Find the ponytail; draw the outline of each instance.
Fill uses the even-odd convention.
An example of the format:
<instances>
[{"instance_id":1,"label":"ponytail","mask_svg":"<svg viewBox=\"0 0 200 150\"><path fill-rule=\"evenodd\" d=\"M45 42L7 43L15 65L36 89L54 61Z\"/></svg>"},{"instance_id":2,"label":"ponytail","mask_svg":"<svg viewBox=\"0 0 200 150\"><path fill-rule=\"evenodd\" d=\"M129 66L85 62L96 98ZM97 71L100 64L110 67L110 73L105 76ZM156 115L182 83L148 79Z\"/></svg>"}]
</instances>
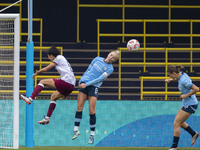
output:
<instances>
[{"instance_id":1,"label":"ponytail","mask_svg":"<svg viewBox=\"0 0 200 150\"><path fill-rule=\"evenodd\" d=\"M175 72L176 73L180 73L181 69L185 68L181 65L169 65L168 68L167 72L171 73Z\"/></svg>"},{"instance_id":2,"label":"ponytail","mask_svg":"<svg viewBox=\"0 0 200 150\"><path fill-rule=\"evenodd\" d=\"M180 71L182 71L180 70L185 68L181 65L176 65L176 68L179 74Z\"/></svg>"}]
</instances>

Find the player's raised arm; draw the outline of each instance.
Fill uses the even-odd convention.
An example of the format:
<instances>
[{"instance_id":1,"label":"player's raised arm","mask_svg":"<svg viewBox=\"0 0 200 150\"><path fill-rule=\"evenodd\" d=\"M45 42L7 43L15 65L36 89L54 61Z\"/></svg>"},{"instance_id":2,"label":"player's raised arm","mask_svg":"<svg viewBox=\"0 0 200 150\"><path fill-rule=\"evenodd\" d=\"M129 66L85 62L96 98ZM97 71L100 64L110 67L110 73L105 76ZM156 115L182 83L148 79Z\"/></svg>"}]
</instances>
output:
<instances>
[{"instance_id":1,"label":"player's raised arm","mask_svg":"<svg viewBox=\"0 0 200 150\"><path fill-rule=\"evenodd\" d=\"M35 76L43 72L46 72L52 68L56 66L56 64L52 62L53 63L51 63L47 66L35 72L32 77L34 79Z\"/></svg>"}]
</instances>

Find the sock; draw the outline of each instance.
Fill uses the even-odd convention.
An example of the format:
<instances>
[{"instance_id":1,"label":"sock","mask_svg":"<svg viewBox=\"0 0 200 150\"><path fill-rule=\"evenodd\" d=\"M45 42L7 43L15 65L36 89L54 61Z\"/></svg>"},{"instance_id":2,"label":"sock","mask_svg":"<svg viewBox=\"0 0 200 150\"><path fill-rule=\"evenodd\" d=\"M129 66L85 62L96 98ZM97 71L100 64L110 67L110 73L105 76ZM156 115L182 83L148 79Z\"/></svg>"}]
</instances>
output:
<instances>
[{"instance_id":1,"label":"sock","mask_svg":"<svg viewBox=\"0 0 200 150\"><path fill-rule=\"evenodd\" d=\"M177 148L179 140L179 137L175 137L174 135L173 144L171 148Z\"/></svg>"},{"instance_id":2,"label":"sock","mask_svg":"<svg viewBox=\"0 0 200 150\"><path fill-rule=\"evenodd\" d=\"M76 110L75 118L75 122L74 131L77 131L79 128L80 123L82 119L82 110L81 112L77 112Z\"/></svg>"},{"instance_id":3,"label":"sock","mask_svg":"<svg viewBox=\"0 0 200 150\"><path fill-rule=\"evenodd\" d=\"M49 107L47 114L47 118L48 116L50 118L56 106L56 101L51 101Z\"/></svg>"},{"instance_id":4,"label":"sock","mask_svg":"<svg viewBox=\"0 0 200 150\"><path fill-rule=\"evenodd\" d=\"M192 138L196 133L189 125L187 128L185 128L186 131L191 134Z\"/></svg>"},{"instance_id":5,"label":"sock","mask_svg":"<svg viewBox=\"0 0 200 150\"><path fill-rule=\"evenodd\" d=\"M39 83L36 87L32 93L33 94L29 97L33 100L43 89L44 87L44 85Z\"/></svg>"},{"instance_id":6,"label":"sock","mask_svg":"<svg viewBox=\"0 0 200 150\"><path fill-rule=\"evenodd\" d=\"M50 117L46 116L45 115L45 119L50 119Z\"/></svg>"},{"instance_id":7,"label":"sock","mask_svg":"<svg viewBox=\"0 0 200 150\"><path fill-rule=\"evenodd\" d=\"M96 121L96 115L94 114L91 115L90 113L90 123L91 135L93 135L94 137L95 133Z\"/></svg>"}]
</instances>

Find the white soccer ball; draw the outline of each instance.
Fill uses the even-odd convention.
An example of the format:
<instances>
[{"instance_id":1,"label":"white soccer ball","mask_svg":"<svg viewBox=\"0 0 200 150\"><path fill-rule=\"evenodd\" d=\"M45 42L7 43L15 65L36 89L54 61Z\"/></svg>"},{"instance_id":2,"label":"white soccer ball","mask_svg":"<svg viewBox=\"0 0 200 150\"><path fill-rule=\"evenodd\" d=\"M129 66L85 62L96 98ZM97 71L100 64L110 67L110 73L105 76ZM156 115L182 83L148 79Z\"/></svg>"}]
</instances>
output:
<instances>
[{"instance_id":1,"label":"white soccer ball","mask_svg":"<svg viewBox=\"0 0 200 150\"><path fill-rule=\"evenodd\" d=\"M132 39L127 42L127 47L129 51L136 51L140 48L140 44L136 39Z\"/></svg>"}]
</instances>

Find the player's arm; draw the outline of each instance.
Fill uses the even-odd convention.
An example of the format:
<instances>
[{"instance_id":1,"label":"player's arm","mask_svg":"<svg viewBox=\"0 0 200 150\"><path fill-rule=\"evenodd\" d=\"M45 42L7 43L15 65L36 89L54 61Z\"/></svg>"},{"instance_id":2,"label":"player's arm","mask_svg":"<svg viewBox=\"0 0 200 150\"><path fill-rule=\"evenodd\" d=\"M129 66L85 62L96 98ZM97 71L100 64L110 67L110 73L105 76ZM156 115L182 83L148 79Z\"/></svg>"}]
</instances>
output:
<instances>
[{"instance_id":1,"label":"player's arm","mask_svg":"<svg viewBox=\"0 0 200 150\"><path fill-rule=\"evenodd\" d=\"M107 72L104 72L102 75L95 79L87 82L85 83L80 84L80 87L83 88L87 87L88 86L93 85L97 83L106 79L109 75Z\"/></svg>"},{"instance_id":2,"label":"player's arm","mask_svg":"<svg viewBox=\"0 0 200 150\"><path fill-rule=\"evenodd\" d=\"M180 98L184 99L191 96L191 95L196 94L199 90L199 89L194 83L191 88L193 90L191 92L184 95L180 95Z\"/></svg>"},{"instance_id":3,"label":"player's arm","mask_svg":"<svg viewBox=\"0 0 200 150\"><path fill-rule=\"evenodd\" d=\"M165 79L166 84L167 83L171 83L169 82L173 81L177 82L179 80L175 79L169 78L171 79Z\"/></svg>"},{"instance_id":4,"label":"player's arm","mask_svg":"<svg viewBox=\"0 0 200 150\"><path fill-rule=\"evenodd\" d=\"M33 74L32 78L34 79L35 76L43 72L45 72L56 66L56 63L53 62L51 63L47 66L35 72L35 74Z\"/></svg>"}]
</instances>

